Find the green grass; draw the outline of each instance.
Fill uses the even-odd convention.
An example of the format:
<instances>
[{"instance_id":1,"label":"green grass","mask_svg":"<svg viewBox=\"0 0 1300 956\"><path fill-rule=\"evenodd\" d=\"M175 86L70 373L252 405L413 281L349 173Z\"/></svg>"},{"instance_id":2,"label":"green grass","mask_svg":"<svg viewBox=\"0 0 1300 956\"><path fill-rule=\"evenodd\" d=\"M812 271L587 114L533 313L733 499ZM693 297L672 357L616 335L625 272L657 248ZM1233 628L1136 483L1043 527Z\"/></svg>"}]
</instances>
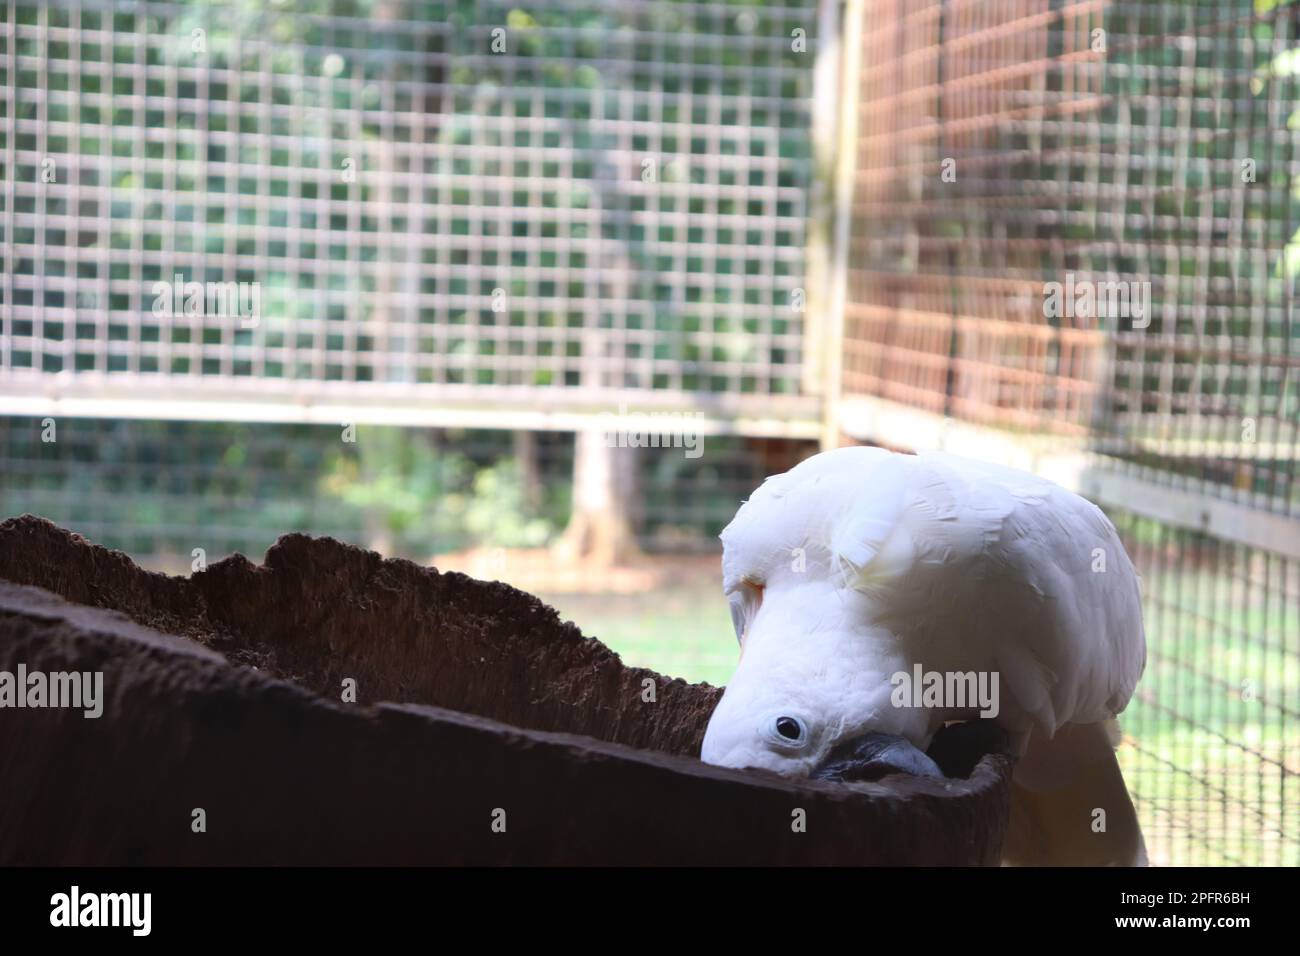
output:
<instances>
[{"instance_id":1,"label":"green grass","mask_svg":"<svg viewBox=\"0 0 1300 956\"><path fill-rule=\"evenodd\" d=\"M626 665L644 667L691 682L707 682L721 687L729 679L739 656L728 607L718 584L712 583L633 595L542 595L543 599L557 608L562 617L576 623L588 637L595 637L620 654Z\"/></svg>"}]
</instances>

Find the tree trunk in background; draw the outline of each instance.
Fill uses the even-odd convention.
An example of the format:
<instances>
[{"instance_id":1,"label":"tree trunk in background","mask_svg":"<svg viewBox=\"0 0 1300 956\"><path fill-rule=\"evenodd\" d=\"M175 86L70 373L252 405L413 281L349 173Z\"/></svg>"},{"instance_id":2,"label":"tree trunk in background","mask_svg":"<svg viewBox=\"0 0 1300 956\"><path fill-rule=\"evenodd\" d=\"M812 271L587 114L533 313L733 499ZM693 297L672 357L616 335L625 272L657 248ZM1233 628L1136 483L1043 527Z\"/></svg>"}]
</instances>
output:
<instances>
[{"instance_id":1,"label":"tree trunk in background","mask_svg":"<svg viewBox=\"0 0 1300 956\"><path fill-rule=\"evenodd\" d=\"M512 435L513 456L518 466L525 505L534 515L542 504L542 484L537 452L537 439L535 433L527 430L515 430Z\"/></svg>"},{"instance_id":2,"label":"tree trunk in background","mask_svg":"<svg viewBox=\"0 0 1300 956\"><path fill-rule=\"evenodd\" d=\"M630 503L634 500L637 449L608 447L604 430L589 429L577 433L575 444L573 506L570 523L557 545L558 556L564 560L585 559L591 563L606 565L622 564L639 554L632 524Z\"/></svg>"}]
</instances>

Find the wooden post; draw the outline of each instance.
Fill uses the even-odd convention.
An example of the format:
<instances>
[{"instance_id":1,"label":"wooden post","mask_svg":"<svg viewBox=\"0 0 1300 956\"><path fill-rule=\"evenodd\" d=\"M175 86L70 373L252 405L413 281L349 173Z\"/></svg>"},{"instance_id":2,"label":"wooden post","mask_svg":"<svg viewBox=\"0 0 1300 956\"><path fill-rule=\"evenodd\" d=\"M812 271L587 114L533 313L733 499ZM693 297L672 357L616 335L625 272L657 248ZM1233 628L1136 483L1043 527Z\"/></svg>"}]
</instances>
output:
<instances>
[{"instance_id":1,"label":"wooden post","mask_svg":"<svg viewBox=\"0 0 1300 956\"><path fill-rule=\"evenodd\" d=\"M845 0L842 15L837 74L840 114L835 130L833 187L834 223L826 298L827 311L824 322L824 404L822 449L836 448L840 443L839 410L841 400L848 255L851 231L853 183L856 161L857 121L863 0Z\"/></svg>"}]
</instances>

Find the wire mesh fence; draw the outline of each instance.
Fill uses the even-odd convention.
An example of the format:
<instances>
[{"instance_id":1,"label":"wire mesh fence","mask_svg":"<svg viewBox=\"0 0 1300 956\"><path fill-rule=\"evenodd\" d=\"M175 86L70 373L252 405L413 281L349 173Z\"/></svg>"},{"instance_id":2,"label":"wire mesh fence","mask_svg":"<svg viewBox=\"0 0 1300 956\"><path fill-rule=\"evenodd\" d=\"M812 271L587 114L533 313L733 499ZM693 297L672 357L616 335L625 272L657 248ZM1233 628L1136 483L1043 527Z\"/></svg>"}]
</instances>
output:
<instances>
[{"instance_id":1,"label":"wire mesh fence","mask_svg":"<svg viewBox=\"0 0 1300 956\"><path fill-rule=\"evenodd\" d=\"M1109 510L1143 576L1149 648L1146 671L1126 720L1122 762L1157 862L1175 865L1296 865L1300 854L1295 805L1300 795L1296 761L1297 687L1300 683L1300 665L1295 638L1300 629L1300 566L1275 555L1141 518L1112 505Z\"/></svg>"},{"instance_id":2,"label":"wire mesh fence","mask_svg":"<svg viewBox=\"0 0 1300 956\"><path fill-rule=\"evenodd\" d=\"M12 391L47 394L51 375L79 394L156 396L160 387L214 401L249 389L290 405L320 394L440 396L490 388L519 406L560 390L593 404L626 390L667 397L726 393L752 405L798 393L803 343L802 293L806 200L811 172L808 101L814 52L813 5L557 0L524 8L496 0L275 4L142 2L10 3L0 33L5 258L0 369Z\"/></svg>"},{"instance_id":3,"label":"wire mesh fence","mask_svg":"<svg viewBox=\"0 0 1300 956\"><path fill-rule=\"evenodd\" d=\"M1105 506L1115 515L1145 581L1149 669L1125 722L1132 746L1123 752L1156 863L1300 863L1300 617L1297 613L1297 475L1300 339L1292 324L1300 220L1296 197L1298 9L1293 4L1250 0L1174 3L866 0L862 13L857 152L843 377L845 394L892 402L1015 433L1056 434L1058 448L1077 447Z\"/></svg>"}]
</instances>

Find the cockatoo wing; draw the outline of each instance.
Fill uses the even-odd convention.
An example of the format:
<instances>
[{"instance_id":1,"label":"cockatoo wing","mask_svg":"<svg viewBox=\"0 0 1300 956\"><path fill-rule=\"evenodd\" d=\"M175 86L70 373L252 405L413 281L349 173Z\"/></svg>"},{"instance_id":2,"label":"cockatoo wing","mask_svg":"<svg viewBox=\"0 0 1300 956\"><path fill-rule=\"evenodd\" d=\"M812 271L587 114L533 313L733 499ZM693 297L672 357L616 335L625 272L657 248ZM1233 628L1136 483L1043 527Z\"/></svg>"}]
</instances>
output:
<instances>
[{"instance_id":1,"label":"cockatoo wing","mask_svg":"<svg viewBox=\"0 0 1300 956\"><path fill-rule=\"evenodd\" d=\"M857 550L835 546L838 539L877 541L881 535L878 516L871 516L856 528L852 510L832 542L833 557L850 573L845 583L870 594L881 618L909 647L914 658L933 670L995 669L1002 675L1003 687L1020 710L1050 736L1062 724L1100 722L1120 712L1129 701L1146 659L1137 576L1111 523L1095 505L1051 482L1023 472L937 453L895 458L904 467L906 494L892 530L867 561L859 562Z\"/></svg>"},{"instance_id":2,"label":"cockatoo wing","mask_svg":"<svg viewBox=\"0 0 1300 956\"><path fill-rule=\"evenodd\" d=\"M785 570L795 554L808 563L806 573L836 575L843 585L867 594L873 621L897 634L909 657L930 670L995 670L1020 713L1050 736L1062 723L1103 721L1125 708L1146 660L1137 577L1112 524L1095 505L1053 483L1024 472L937 453L903 455L859 446L815 456L759 487L722 534L724 590L735 591L744 580L760 583Z\"/></svg>"},{"instance_id":3,"label":"cockatoo wing","mask_svg":"<svg viewBox=\"0 0 1300 956\"><path fill-rule=\"evenodd\" d=\"M722 534L724 583L741 627L761 601L801 592L790 576L803 574L839 593L852 623L876 641L882 633L897 641L897 654L884 650L891 662L916 662L929 672L986 672L999 674L1000 724L1016 733L1023 754L1015 771L1006 859L1037 864L1140 863L1146 861L1140 828L1113 751L1116 715L1127 705L1146 660L1137 576L1113 526L1097 507L1071 492L1030 474L937 453L910 456L861 446L822 453L761 485ZM791 657L799 660L808 637L791 626ZM1100 834L1092 827L1098 810L1106 810L1108 824Z\"/></svg>"}]
</instances>

